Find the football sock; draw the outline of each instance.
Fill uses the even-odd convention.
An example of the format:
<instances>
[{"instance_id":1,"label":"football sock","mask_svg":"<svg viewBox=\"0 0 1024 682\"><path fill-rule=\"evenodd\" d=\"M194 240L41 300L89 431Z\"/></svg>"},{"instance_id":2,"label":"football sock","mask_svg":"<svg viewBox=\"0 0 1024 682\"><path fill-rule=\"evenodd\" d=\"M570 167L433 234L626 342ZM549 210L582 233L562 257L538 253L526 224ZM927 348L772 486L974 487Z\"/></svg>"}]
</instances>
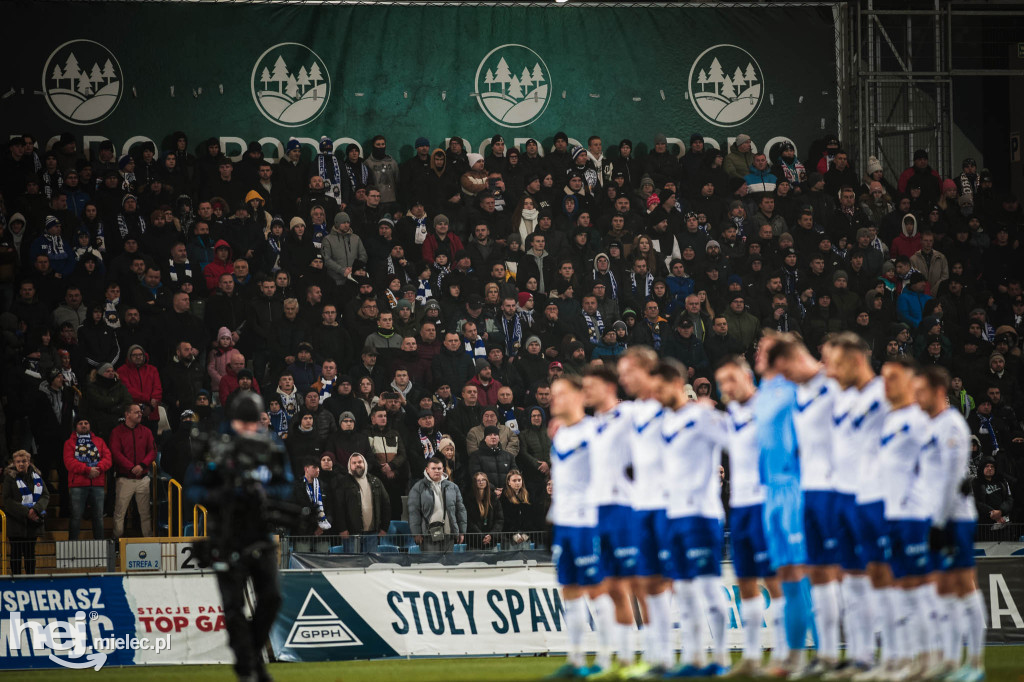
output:
<instances>
[{"instance_id":1,"label":"football sock","mask_svg":"<svg viewBox=\"0 0 1024 682\"><path fill-rule=\"evenodd\" d=\"M677 601L680 620L680 630L682 649L681 663L699 665L702 661L700 641L700 618L702 613L697 585L693 580L675 581L674 590Z\"/></svg>"},{"instance_id":2,"label":"football sock","mask_svg":"<svg viewBox=\"0 0 1024 682\"><path fill-rule=\"evenodd\" d=\"M728 622L729 605L719 576L702 576L697 579L703 599L711 632L714 655L714 662L724 666L728 665L729 661L726 637Z\"/></svg>"},{"instance_id":3,"label":"football sock","mask_svg":"<svg viewBox=\"0 0 1024 682\"><path fill-rule=\"evenodd\" d=\"M750 599L741 600L741 613L744 645L743 658L760 662L761 658L761 630L764 609L763 598L759 595Z\"/></svg>"},{"instance_id":4,"label":"football sock","mask_svg":"<svg viewBox=\"0 0 1024 682\"><path fill-rule=\"evenodd\" d=\"M612 663L613 637L616 625L615 618L615 605L610 595L603 594L591 600L594 610L594 617L598 641L598 647L596 662L602 669L608 669Z\"/></svg>"},{"instance_id":5,"label":"football sock","mask_svg":"<svg viewBox=\"0 0 1024 682\"><path fill-rule=\"evenodd\" d=\"M783 662L788 658L790 651L788 644L785 621L785 616L787 605L787 600L785 596L772 599L772 609L770 613L771 618L772 638L772 647L771 660L777 663Z\"/></svg>"},{"instance_id":6,"label":"football sock","mask_svg":"<svg viewBox=\"0 0 1024 682\"><path fill-rule=\"evenodd\" d=\"M818 635L818 645L817 649L819 658L834 660L838 660L839 630L839 591L837 582L830 582L820 585L814 585L811 589L814 620Z\"/></svg>"}]
</instances>

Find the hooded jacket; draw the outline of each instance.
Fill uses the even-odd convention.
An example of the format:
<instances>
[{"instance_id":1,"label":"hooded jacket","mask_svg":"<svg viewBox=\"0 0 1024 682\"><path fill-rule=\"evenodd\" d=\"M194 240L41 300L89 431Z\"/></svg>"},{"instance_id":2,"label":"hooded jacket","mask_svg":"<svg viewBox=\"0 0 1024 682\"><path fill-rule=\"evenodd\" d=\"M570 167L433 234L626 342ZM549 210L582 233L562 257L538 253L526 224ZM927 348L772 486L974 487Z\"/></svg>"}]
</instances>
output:
<instances>
[{"instance_id":1,"label":"hooded jacket","mask_svg":"<svg viewBox=\"0 0 1024 682\"><path fill-rule=\"evenodd\" d=\"M413 534L418 535L429 536L428 528L435 501L433 486L433 482L424 470L423 477L416 482L410 490L408 498L408 507L410 527ZM467 529L467 513L460 489L443 474L440 482L441 496L445 506L447 521L454 534L464 534Z\"/></svg>"},{"instance_id":2,"label":"hooded jacket","mask_svg":"<svg viewBox=\"0 0 1024 682\"><path fill-rule=\"evenodd\" d=\"M208 291L212 292L217 290L220 277L225 274L233 274L234 270L234 264L233 251L229 243L223 239L218 239L214 245L214 255L218 248L224 247L228 248L228 257L226 262L222 263L216 259L215 254L213 260L203 268L203 274Z\"/></svg>"},{"instance_id":3,"label":"hooded jacket","mask_svg":"<svg viewBox=\"0 0 1024 682\"><path fill-rule=\"evenodd\" d=\"M743 179L752 165L755 154L752 150L747 152L740 152L735 142L730 147L729 154L725 157L723 168L727 175L732 178ZM725 195L727 187L718 187L716 183L716 193Z\"/></svg>"},{"instance_id":4,"label":"hooded jacket","mask_svg":"<svg viewBox=\"0 0 1024 682\"><path fill-rule=\"evenodd\" d=\"M900 221L901 233L893 239L890 251L890 257L894 259L903 256L910 258L920 249L921 241L921 235L919 234L917 220L913 213L909 213ZM910 230L903 222L909 219L911 221Z\"/></svg>"},{"instance_id":5,"label":"hooded jacket","mask_svg":"<svg viewBox=\"0 0 1024 682\"><path fill-rule=\"evenodd\" d=\"M157 368L149 363L149 357L148 352L145 356L145 363L140 366L136 366L129 360L116 369L122 382L129 392L133 401L145 405L149 405L151 400L161 401L163 397L162 383ZM140 345L131 345L125 356L129 358L135 349L144 350ZM148 420L155 420L159 418L158 410L154 409L148 416Z\"/></svg>"}]
</instances>

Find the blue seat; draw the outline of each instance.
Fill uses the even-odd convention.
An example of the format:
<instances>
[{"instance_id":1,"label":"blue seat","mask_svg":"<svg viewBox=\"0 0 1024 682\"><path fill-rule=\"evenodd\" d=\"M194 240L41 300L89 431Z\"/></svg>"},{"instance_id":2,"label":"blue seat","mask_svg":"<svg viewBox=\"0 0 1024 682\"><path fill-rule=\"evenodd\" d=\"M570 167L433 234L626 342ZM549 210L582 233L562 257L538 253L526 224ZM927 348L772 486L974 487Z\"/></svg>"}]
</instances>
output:
<instances>
[{"instance_id":1,"label":"blue seat","mask_svg":"<svg viewBox=\"0 0 1024 682\"><path fill-rule=\"evenodd\" d=\"M412 534L410 525L408 521L396 520L391 520L388 533L391 535L410 535Z\"/></svg>"},{"instance_id":2,"label":"blue seat","mask_svg":"<svg viewBox=\"0 0 1024 682\"><path fill-rule=\"evenodd\" d=\"M411 554L421 554L422 550L420 546L418 545L413 544L412 546L408 547L408 553Z\"/></svg>"},{"instance_id":3,"label":"blue seat","mask_svg":"<svg viewBox=\"0 0 1024 682\"><path fill-rule=\"evenodd\" d=\"M344 545L337 546L331 546L329 550L329 554L344 554L348 553L348 548Z\"/></svg>"},{"instance_id":4,"label":"blue seat","mask_svg":"<svg viewBox=\"0 0 1024 682\"><path fill-rule=\"evenodd\" d=\"M380 543L377 548L377 552L382 554L385 553L399 553L400 551L399 547L395 545L390 544Z\"/></svg>"},{"instance_id":5,"label":"blue seat","mask_svg":"<svg viewBox=\"0 0 1024 682\"><path fill-rule=\"evenodd\" d=\"M467 550L467 544L464 543L460 544L455 544L453 547L453 553L465 553Z\"/></svg>"},{"instance_id":6,"label":"blue seat","mask_svg":"<svg viewBox=\"0 0 1024 682\"><path fill-rule=\"evenodd\" d=\"M182 533L182 537L194 537L194 529L192 523L187 523L189 524L185 524Z\"/></svg>"}]
</instances>

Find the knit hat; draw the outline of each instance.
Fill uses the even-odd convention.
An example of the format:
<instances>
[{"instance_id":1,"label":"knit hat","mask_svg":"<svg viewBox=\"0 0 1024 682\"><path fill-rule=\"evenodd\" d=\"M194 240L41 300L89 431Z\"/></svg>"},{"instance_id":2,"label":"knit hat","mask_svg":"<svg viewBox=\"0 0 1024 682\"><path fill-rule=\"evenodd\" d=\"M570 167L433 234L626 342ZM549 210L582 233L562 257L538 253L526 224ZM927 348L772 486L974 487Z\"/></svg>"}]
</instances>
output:
<instances>
[{"instance_id":1,"label":"knit hat","mask_svg":"<svg viewBox=\"0 0 1024 682\"><path fill-rule=\"evenodd\" d=\"M532 294L528 292L519 292L517 295L518 305L521 307L525 307L526 303L532 298Z\"/></svg>"},{"instance_id":2,"label":"knit hat","mask_svg":"<svg viewBox=\"0 0 1024 682\"><path fill-rule=\"evenodd\" d=\"M126 154L119 158L118 164L119 170L125 170L126 166L133 162L134 160L130 155Z\"/></svg>"},{"instance_id":3,"label":"knit hat","mask_svg":"<svg viewBox=\"0 0 1024 682\"><path fill-rule=\"evenodd\" d=\"M929 159L928 154L926 150L922 149L918 149L914 151L913 158L914 161L921 159Z\"/></svg>"},{"instance_id":4,"label":"knit hat","mask_svg":"<svg viewBox=\"0 0 1024 682\"><path fill-rule=\"evenodd\" d=\"M543 345L539 337L534 335L527 338L524 347L528 346L532 343L536 343L539 345Z\"/></svg>"},{"instance_id":5,"label":"knit hat","mask_svg":"<svg viewBox=\"0 0 1024 682\"><path fill-rule=\"evenodd\" d=\"M343 411L339 416L339 423L347 419L351 419L351 420L355 421L355 415L350 411Z\"/></svg>"},{"instance_id":6,"label":"knit hat","mask_svg":"<svg viewBox=\"0 0 1024 682\"><path fill-rule=\"evenodd\" d=\"M445 448L450 446L454 448L455 446L453 441L450 437L446 436L440 440L438 446L438 450L442 452Z\"/></svg>"},{"instance_id":7,"label":"knit hat","mask_svg":"<svg viewBox=\"0 0 1024 682\"><path fill-rule=\"evenodd\" d=\"M286 153L294 150L301 149L301 143L297 139L293 137L286 143L285 149Z\"/></svg>"},{"instance_id":8,"label":"knit hat","mask_svg":"<svg viewBox=\"0 0 1024 682\"><path fill-rule=\"evenodd\" d=\"M716 240L709 240L704 247L706 251L712 247L721 249L720 243Z\"/></svg>"},{"instance_id":9,"label":"knit hat","mask_svg":"<svg viewBox=\"0 0 1024 682\"><path fill-rule=\"evenodd\" d=\"M941 188L943 192L947 191L949 189L956 189L957 187L955 181L951 179L947 178L942 183Z\"/></svg>"},{"instance_id":10,"label":"knit hat","mask_svg":"<svg viewBox=\"0 0 1024 682\"><path fill-rule=\"evenodd\" d=\"M417 138L413 146L417 148L422 147L429 147L430 145L429 140L425 137L422 136Z\"/></svg>"},{"instance_id":11,"label":"knit hat","mask_svg":"<svg viewBox=\"0 0 1024 682\"><path fill-rule=\"evenodd\" d=\"M612 324L611 328L616 331L622 330L623 331L627 331L627 327L625 323L621 320L617 320Z\"/></svg>"},{"instance_id":12,"label":"knit hat","mask_svg":"<svg viewBox=\"0 0 1024 682\"><path fill-rule=\"evenodd\" d=\"M321 152L329 152L333 150L333 140L326 136L321 136L319 144L319 148Z\"/></svg>"},{"instance_id":13,"label":"knit hat","mask_svg":"<svg viewBox=\"0 0 1024 682\"><path fill-rule=\"evenodd\" d=\"M577 157L586 153L586 150L581 146L577 145L572 148L570 153L571 157L574 161Z\"/></svg>"},{"instance_id":14,"label":"knit hat","mask_svg":"<svg viewBox=\"0 0 1024 682\"><path fill-rule=\"evenodd\" d=\"M846 272L842 270L836 270L833 274L832 279L833 284L839 279L843 279L848 281L848 276Z\"/></svg>"},{"instance_id":15,"label":"knit hat","mask_svg":"<svg viewBox=\"0 0 1024 682\"><path fill-rule=\"evenodd\" d=\"M560 140L568 142L568 137L566 133L562 131L558 131L554 136L553 140L556 142Z\"/></svg>"},{"instance_id":16,"label":"knit hat","mask_svg":"<svg viewBox=\"0 0 1024 682\"><path fill-rule=\"evenodd\" d=\"M875 156L869 156L866 169L869 176L870 175L879 171L883 170L882 164L880 162Z\"/></svg>"},{"instance_id":17,"label":"knit hat","mask_svg":"<svg viewBox=\"0 0 1024 682\"><path fill-rule=\"evenodd\" d=\"M231 331L226 327L220 327L217 334L217 339L224 338L224 337L231 338L232 336Z\"/></svg>"},{"instance_id":18,"label":"knit hat","mask_svg":"<svg viewBox=\"0 0 1024 682\"><path fill-rule=\"evenodd\" d=\"M337 227L345 223L351 223L350 216L345 212L339 212L334 219L334 226Z\"/></svg>"},{"instance_id":19,"label":"knit hat","mask_svg":"<svg viewBox=\"0 0 1024 682\"><path fill-rule=\"evenodd\" d=\"M737 149L741 145L748 142L752 141L750 136L746 134L741 133L736 137L735 142Z\"/></svg>"},{"instance_id":20,"label":"knit hat","mask_svg":"<svg viewBox=\"0 0 1024 682\"><path fill-rule=\"evenodd\" d=\"M500 431L497 426L488 426L484 428L484 436L496 435L500 435Z\"/></svg>"},{"instance_id":21,"label":"knit hat","mask_svg":"<svg viewBox=\"0 0 1024 682\"><path fill-rule=\"evenodd\" d=\"M130 357L132 353L136 350L142 351L144 354L145 352L144 348L138 344L133 344L128 348L127 355Z\"/></svg>"},{"instance_id":22,"label":"knit hat","mask_svg":"<svg viewBox=\"0 0 1024 682\"><path fill-rule=\"evenodd\" d=\"M468 153L467 155L468 163L471 170L478 162L484 161L483 156L477 153Z\"/></svg>"},{"instance_id":23,"label":"knit hat","mask_svg":"<svg viewBox=\"0 0 1024 682\"><path fill-rule=\"evenodd\" d=\"M45 229L49 229L56 226L60 226L61 224L60 220L56 217L52 215L48 215L45 219Z\"/></svg>"},{"instance_id":24,"label":"knit hat","mask_svg":"<svg viewBox=\"0 0 1024 682\"><path fill-rule=\"evenodd\" d=\"M664 133L659 133L654 135L654 144L667 144L667 139Z\"/></svg>"},{"instance_id":25,"label":"knit hat","mask_svg":"<svg viewBox=\"0 0 1024 682\"><path fill-rule=\"evenodd\" d=\"M696 132L691 134L690 139L690 143L692 144L696 142L704 142L704 138L702 134Z\"/></svg>"},{"instance_id":26,"label":"knit hat","mask_svg":"<svg viewBox=\"0 0 1024 682\"><path fill-rule=\"evenodd\" d=\"M112 363L103 363L98 366L96 370L98 374L103 374L109 369L113 369Z\"/></svg>"},{"instance_id":27,"label":"knit hat","mask_svg":"<svg viewBox=\"0 0 1024 682\"><path fill-rule=\"evenodd\" d=\"M435 216L433 221L434 227L442 223L446 225L450 224L447 216L443 214L439 214Z\"/></svg>"},{"instance_id":28,"label":"knit hat","mask_svg":"<svg viewBox=\"0 0 1024 682\"><path fill-rule=\"evenodd\" d=\"M522 237L518 231L512 231L507 238L508 243L513 243L522 244Z\"/></svg>"},{"instance_id":29,"label":"knit hat","mask_svg":"<svg viewBox=\"0 0 1024 682\"><path fill-rule=\"evenodd\" d=\"M641 187L648 185L654 186L654 181L650 176L645 174L641 178L640 183Z\"/></svg>"}]
</instances>

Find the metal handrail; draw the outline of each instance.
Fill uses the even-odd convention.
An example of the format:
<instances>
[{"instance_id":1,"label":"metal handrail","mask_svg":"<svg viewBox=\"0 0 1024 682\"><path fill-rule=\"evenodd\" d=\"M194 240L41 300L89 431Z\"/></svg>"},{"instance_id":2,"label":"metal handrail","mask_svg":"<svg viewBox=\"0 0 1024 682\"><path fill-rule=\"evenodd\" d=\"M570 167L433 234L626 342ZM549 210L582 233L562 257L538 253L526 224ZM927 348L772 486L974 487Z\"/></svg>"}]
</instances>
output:
<instances>
[{"instance_id":1,"label":"metal handrail","mask_svg":"<svg viewBox=\"0 0 1024 682\"><path fill-rule=\"evenodd\" d=\"M7 575L11 573L8 561L8 549L9 543L7 535L7 514L0 509L0 573Z\"/></svg>"},{"instance_id":2,"label":"metal handrail","mask_svg":"<svg viewBox=\"0 0 1024 682\"><path fill-rule=\"evenodd\" d=\"M168 537L175 537L172 519L172 498L173 500L172 492L175 487L177 489L178 499L177 515L178 525L177 524L178 536L182 531L182 485L172 478L168 482L168 492L167 496L168 504Z\"/></svg>"},{"instance_id":3,"label":"metal handrail","mask_svg":"<svg viewBox=\"0 0 1024 682\"><path fill-rule=\"evenodd\" d=\"M201 504L195 504L193 510L193 537L206 537L207 533L207 523L208 511L206 507ZM201 536L198 533L198 526L199 512L202 511L203 527L203 532Z\"/></svg>"},{"instance_id":4,"label":"metal handrail","mask_svg":"<svg viewBox=\"0 0 1024 682\"><path fill-rule=\"evenodd\" d=\"M150 479L151 488L150 492L151 520L151 531L154 536L157 535L158 530L159 490L159 470L157 462L155 461L151 464Z\"/></svg>"}]
</instances>

